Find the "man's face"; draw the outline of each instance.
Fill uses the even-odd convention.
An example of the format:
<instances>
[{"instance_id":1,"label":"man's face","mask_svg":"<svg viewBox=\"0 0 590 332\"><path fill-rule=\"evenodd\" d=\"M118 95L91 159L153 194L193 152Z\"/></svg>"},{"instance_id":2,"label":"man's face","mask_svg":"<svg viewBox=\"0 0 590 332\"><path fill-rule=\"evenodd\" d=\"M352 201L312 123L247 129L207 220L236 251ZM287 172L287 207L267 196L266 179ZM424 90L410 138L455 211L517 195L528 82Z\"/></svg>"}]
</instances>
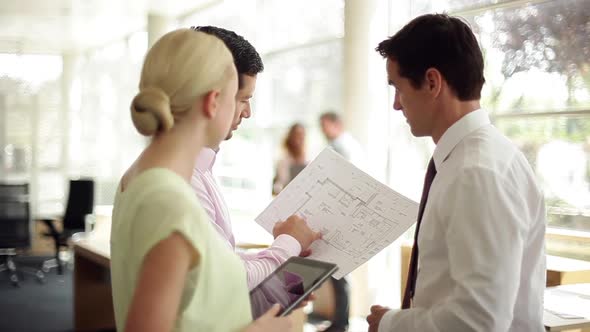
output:
<instances>
[{"instance_id":1,"label":"man's face","mask_svg":"<svg viewBox=\"0 0 590 332\"><path fill-rule=\"evenodd\" d=\"M331 141L337 138L340 131L340 127L339 124L324 118L320 120L320 122L321 128L323 133L327 140Z\"/></svg>"},{"instance_id":2,"label":"man's face","mask_svg":"<svg viewBox=\"0 0 590 332\"><path fill-rule=\"evenodd\" d=\"M257 76L255 75L253 76L242 74L241 73L242 85L237 92L236 97L236 108L234 118L230 129L227 136L226 135L226 140L230 139L233 135L233 131L237 129L241 122L243 118L249 118L251 115L251 109L250 100L252 97L255 90Z\"/></svg>"},{"instance_id":3,"label":"man's face","mask_svg":"<svg viewBox=\"0 0 590 332\"><path fill-rule=\"evenodd\" d=\"M393 106L394 110L402 111L411 129L412 134L417 137L426 136L432 136L433 113L430 101L430 96L427 92L426 83L423 83L421 87L417 89L412 85L410 80L399 75L399 67L397 61L387 58L387 71L389 84L395 88L395 97Z\"/></svg>"},{"instance_id":4,"label":"man's face","mask_svg":"<svg viewBox=\"0 0 590 332\"><path fill-rule=\"evenodd\" d=\"M221 91L217 98L217 104L218 110L213 121L215 125L211 127L215 129L215 141L214 145L218 145L225 137L225 136L233 122L235 115L236 103L235 96L237 95L238 87L237 71L233 67L231 76L226 85Z\"/></svg>"}]
</instances>

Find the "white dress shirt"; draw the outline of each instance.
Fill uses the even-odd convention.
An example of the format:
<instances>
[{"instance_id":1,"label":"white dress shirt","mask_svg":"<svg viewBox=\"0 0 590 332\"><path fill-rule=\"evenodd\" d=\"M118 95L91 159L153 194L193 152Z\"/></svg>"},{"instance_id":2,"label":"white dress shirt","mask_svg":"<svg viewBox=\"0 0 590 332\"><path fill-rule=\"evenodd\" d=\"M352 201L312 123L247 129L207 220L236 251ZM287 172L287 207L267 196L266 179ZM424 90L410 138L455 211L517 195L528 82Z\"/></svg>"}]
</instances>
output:
<instances>
[{"instance_id":1,"label":"white dress shirt","mask_svg":"<svg viewBox=\"0 0 590 332\"><path fill-rule=\"evenodd\" d=\"M470 331L486 332L493 331L543 331L543 293L545 286L545 262L544 241L546 220L543 194L537 185L532 169L519 149L492 125L487 114L481 109L466 115L447 130L437 144L433 156L437 174L431 187L419 234L418 273L414 298L411 309L389 312L382 317L378 332L395 331L447 331L451 332Z\"/></svg>"},{"instance_id":2,"label":"white dress shirt","mask_svg":"<svg viewBox=\"0 0 590 332\"><path fill-rule=\"evenodd\" d=\"M363 150L360 144L352 135L347 132L342 132L337 138L330 142L330 146L345 159L356 165L358 167L363 166L362 164L365 158Z\"/></svg>"}]
</instances>

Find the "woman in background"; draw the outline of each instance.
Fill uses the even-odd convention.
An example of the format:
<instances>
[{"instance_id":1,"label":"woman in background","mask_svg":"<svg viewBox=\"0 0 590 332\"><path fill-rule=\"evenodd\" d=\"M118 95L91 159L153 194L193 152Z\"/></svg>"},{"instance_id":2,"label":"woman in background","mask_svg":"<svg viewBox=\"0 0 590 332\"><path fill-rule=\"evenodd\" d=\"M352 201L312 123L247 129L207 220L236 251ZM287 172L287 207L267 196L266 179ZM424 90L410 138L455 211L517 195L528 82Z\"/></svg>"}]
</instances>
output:
<instances>
[{"instance_id":1,"label":"woman in background","mask_svg":"<svg viewBox=\"0 0 590 332\"><path fill-rule=\"evenodd\" d=\"M164 35L147 53L142 70L138 93L131 103L131 114L134 125L141 134L154 138L125 173L120 182L114 204L111 240L111 274L117 331L284 331L290 329L290 319L274 317L280 308L275 307L253 324L243 264L211 226L189 184L197 156L204 145L216 145L226 137L235 114L235 97L237 89L237 75L230 52L219 39L207 34L187 29L179 29Z\"/></svg>"},{"instance_id":2,"label":"woman in background","mask_svg":"<svg viewBox=\"0 0 590 332\"><path fill-rule=\"evenodd\" d=\"M294 178L307 166L307 162L305 150L305 129L301 123L295 123L290 128L284 142L284 147L287 153L285 157L278 162L275 177L273 183L273 194L276 195Z\"/></svg>"}]
</instances>

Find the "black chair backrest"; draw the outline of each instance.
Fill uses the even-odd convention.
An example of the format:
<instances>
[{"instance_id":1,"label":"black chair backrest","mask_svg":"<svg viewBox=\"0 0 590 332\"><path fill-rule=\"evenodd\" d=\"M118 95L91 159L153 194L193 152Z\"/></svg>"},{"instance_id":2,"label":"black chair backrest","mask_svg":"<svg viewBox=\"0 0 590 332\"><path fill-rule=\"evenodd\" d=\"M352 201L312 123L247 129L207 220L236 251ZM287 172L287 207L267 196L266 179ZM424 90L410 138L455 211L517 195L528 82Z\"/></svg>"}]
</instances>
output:
<instances>
[{"instance_id":1,"label":"black chair backrest","mask_svg":"<svg viewBox=\"0 0 590 332\"><path fill-rule=\"evenodd\" d=\"M66 210L63 219L63 224L64 230L84 230L85 226L85 215L93 213L94 199L94 181L90 179L85 179L81 180L70 180L68 199Z\"/></svg>"},{"instance_id":2,"label":"black chair backrest","mask_svg":"<svg viewBox=\"0 0 590 332\"><path fill-rule=\"evenodd\" d=\"M28 198L29 193L29 189L28 184L16 184L0 183L0 199L4 198L5 197L14 199L14 197L18 197L18 196L26 198Z\"/></svg>"},{"instance_id":3,"label":"black chair backrest","mask_svg":"<svg viewBox=\"0 0 590 332\"><path fill-rule=\"evenodd\" d=\"M31 225L28 184L2 184L0 186L0 248L28 248L31 244Z\"/></svg>"}]
</instances>

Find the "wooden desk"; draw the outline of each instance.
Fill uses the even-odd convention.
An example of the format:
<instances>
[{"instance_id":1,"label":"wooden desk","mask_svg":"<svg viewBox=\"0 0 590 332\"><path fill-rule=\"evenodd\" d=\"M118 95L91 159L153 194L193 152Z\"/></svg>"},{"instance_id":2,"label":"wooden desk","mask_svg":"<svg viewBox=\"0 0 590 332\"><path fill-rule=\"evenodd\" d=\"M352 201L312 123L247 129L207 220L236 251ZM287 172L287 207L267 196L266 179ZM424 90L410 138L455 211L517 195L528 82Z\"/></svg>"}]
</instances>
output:
<instances>
[{"instance_id":1,"label":"wooden desk","mask_svg":"<svg viewBox=\"0 0 590 332\"><path fill-rule=\"evenodd\" d=\"M583 283L590 283L590 262L586 261L556 256L547 255L547 285L548 287L560 285Z\"/></svg>"},{"instance_id":2,"label":"wooden desk","mask_svg":"<svg viewBox=\"0 0 590 332\"><path fill-rule=\"evenodd\" d=\"M83 240L74 244L75 265L74 276L74 325L76 331L94 331L106 329L115 329L115 324L110 277L110 251L108 242L101 241Z\"/></svg>"},{"instance_id":3,"label":"wooden desk","mask_svg":"<svg viewBox=\"0 0 590 332\"><path fill-rule=\"evenodd\" d=\"M115 324L110 276L110 245L108 239L103 236L97 238L92 237L75 243L74 248L75 261L74 280L74 325L76 331L96 331L108 329L116 330ZM302 308L293 312L294 331L303 331L307 317ZM267 245L260 245L244 244L243 248L254 248L261 249Z\"/></svg>"}]
</instances>

